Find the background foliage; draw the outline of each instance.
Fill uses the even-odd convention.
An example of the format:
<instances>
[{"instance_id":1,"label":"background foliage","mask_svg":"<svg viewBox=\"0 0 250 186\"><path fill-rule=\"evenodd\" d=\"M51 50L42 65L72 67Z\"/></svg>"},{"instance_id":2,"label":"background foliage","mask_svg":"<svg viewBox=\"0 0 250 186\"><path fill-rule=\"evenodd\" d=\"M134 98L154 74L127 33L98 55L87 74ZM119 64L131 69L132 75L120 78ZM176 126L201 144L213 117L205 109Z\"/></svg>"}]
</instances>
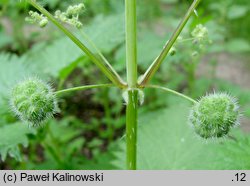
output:
<instances>
[{"instance_id":1,"label":"background foliage","mask_svg":"<svg viewBox=\"0 0 250 186\"><path fill-rule=\"evenodd\" d=\"M59 89L93 83L104 83L109 81L92 65L86 56L60 32L51 23L46 29L41 29L24 21L30 8L26 3L18 3L14 0L0 0L0 141L0 163L1 169L125 169L125 161L124 131L125 125L124 106L120 91L114 88L107 90L94 90L69 94L59 99L61 111L55 118L49 121L40 128L33 129L24 123L20 123L12 114L9 107L9 94L14 84L29 76L37 76L50 82L55 89ZM207 44L204 50L199 51L199 55L195 58L191 55L197 48L189 41L177 46L177 54L168 57L153 81L156 84L160 84L187 94L196 99L208 92L215 90L228 92L238 98L244 114L242 121L242 127L232 132L229 137L218 142L205 142L195 136L187 121L188 112L190 105L183 100L160 91L152 90L146 90L145 103L139 110L138 169L250 169L250 94L249 75L250 67L249 62L250 40L249 32L250 28L249 0L216 0L207 0L202 2L198 9L198 17L193 16L181 36L188 39L194 26L201 23L207 27L212 44ZM191 2L186 0L138 0L138 52L139 74L143 73L148 66L159 53ZM125 77L124 14L124 0L84 0L87 9L82 17L83 28L114 66L117 71ZM52 13L57 9L65 9L72 1L44 0L40 2ZM82 40L81 35L71 28ZM75 4L82 0L73 0Z\"/></svg>"}]
</instances>

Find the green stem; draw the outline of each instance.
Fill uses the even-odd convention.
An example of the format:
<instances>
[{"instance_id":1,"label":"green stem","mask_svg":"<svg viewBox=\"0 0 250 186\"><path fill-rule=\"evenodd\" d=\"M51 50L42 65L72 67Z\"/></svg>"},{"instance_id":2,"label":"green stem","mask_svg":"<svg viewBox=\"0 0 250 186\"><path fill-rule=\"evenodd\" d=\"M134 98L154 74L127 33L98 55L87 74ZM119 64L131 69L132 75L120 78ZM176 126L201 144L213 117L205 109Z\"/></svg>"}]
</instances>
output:
<instances>
[{"instance_id":1,"label":"green stem","mask_svg":"<svg viewBox=\"0 0 250 186\"><path fill-rule=\"evenodd\" d=\"M57 96L62 94L65 93L76 91L80 91L90 89L97 88L101 88L114 87L114 85L112 84L100 84L98 85L88 85L76 87L62 90L55 92L55 93Z\"/></svg>"},{"instance_id":2,"label":"green stem","mask_svg":"<svg viewBox=\"0 0 250 186\"><path fill-rule=\"evenodd\" d=\"M142 77L140 82L138 82L140 87L145 87L145 86L151 79L159 68L162 63L166 57L168 53L174 44L176 40L180 34L190 17L194 11L196 7L197 7L201 0L194 0L192 4L184 17L174 33L171 37L170 39L164 47L161 53L150 66Z\"/></svg>"},{"instance_id":3,"label":"green stem","mask_svg":"<svg viewBox=\"0 0 250 186\"><path fill-rule=\"evenodd\" d=\"M136 170L137 154L137 120L138 114L137 116L138 95L138 91L136 90L132 90L128 91L128 103L126 109L126 139L127 153L126 151L127 157L127 169L130 170Z\"/></svg>"},{"instance_id":4,"label":"green stem","mask_svg":"<svg viewBox=\"0 0 250 186\"><path fill-rule=\"evenodd\" d=\"M53 15L52 15L45 9L41 6L34 0L26 0L39 11L43 14L55 25L69 37L85 54L92 60L107 77L116 85L121 88L127 87L126 86L126 85L122 79L108 62L98 58L80 41L77 37L61 24L60 23L57 19L55 19Z\"/></svg>"},{"instance_id":5,"label":"green stem","mask_svg":"<svg viewBox=\"0 0 250 186\"><path fill-rule=\"evenodd\" d=\"M145 88L149 88L160 89L167 92L174 94L187 100L193 102L191 103L196 103L198 102L193 99L183 94L168 88L155 85L148 85L146 86L145 87Z\"/></svg>"},{"instance_id":6,"label":"green stem","mask_svg":"<svg viewBox=\"0 0 250 186\"><path fill-rule=\"evenodd\" d=\"M137 82L137 45L136 19L136 0L125 0L126 8L126 42L127 62L127 79L129 88L136 88Z\"/></svg>"},{"instance_id":7,"label":"green stem","mask_svg":"<svg viewBox=\"0 0 250 186\"><path fill-rule=\"evenodd\" d=\"M137 141L137 117L138 99L137 80L137 43L136 20L136 0L125 0L126 23L126 53L127 59L126 63L127 71L127 75L128 87L129 89L127 93L128 95L128 100L126 110L126 129L127 157L127 169L132 170L136 170L137 148L136 149Z\"/></svg>"}]
</instances>

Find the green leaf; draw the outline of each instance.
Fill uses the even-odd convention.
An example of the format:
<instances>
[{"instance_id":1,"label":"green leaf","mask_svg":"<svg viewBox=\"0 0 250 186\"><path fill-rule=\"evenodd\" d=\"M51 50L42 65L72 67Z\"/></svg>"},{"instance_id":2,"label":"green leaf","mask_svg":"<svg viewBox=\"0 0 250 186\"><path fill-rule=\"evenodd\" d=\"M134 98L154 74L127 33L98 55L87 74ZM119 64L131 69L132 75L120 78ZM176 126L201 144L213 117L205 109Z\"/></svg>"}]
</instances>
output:
<instances>
[{"instance_id":1,"label":"green leaf","mask_svg":"<svg viewBox=\"0 0 250 186\"><path fill-rule=\"evenodd\" d=\"M20 123L14 123L16 124L6 125L0 128L1 135L0 136L0 153L2 161L5 161L6 158L9 153L9 156L14 158L19 161L22 159L21 154L19 147L19 145L21 145L27 148L28 142L27 134L30 134L35 132L35 131L31 129L26 125L24 125Z\"/></svg>"},{"instance_id":2,"label":"green leaf","mask_svg":"<svg viewBox=\"0 0 250 186\"><path fill-rule=\"evenodd\" d=\"M0 103L1 107L0 116L2 120L4 118L11 113L10 112L9 98L12 88L13 87L20 81L28 77L33 76L34 76L28 65L24 64L24 63L23 59L15 55L4 53L0 53L1 68L0 69ZM1 122L1 125L6 124L6 122Z\"/></svg>"},{"instance_id":3,"label":"green leaf","mask_svg":"<svg viewBox=\"0 0 250 186\"><path fill-rule=\"evenodd\" d=\"M14 55L3 53L1 54L0 55L1 66L0 71L0 88L1 92L0 93L0 97L3 96L7 96L12 87L21 79L25 77L29 74L27 70L27 66L23 65L22 60L18 57Z\"/></svg>"},{"instance_id":4,"label":"green leaf","mask_svg":"<svg viewBox=\"0 0 250 186\"><path fill-rule=\"evenodd\" d=\"M89 36L94 42L101 51L105 53L108 53L115 49L118 45L122 44L125 40L125 30L124 26L125 24L124 19L124 15L122 14L116 14L118 15L106 16L107 17L102 16L98 16L92 21L90 25L84 28L84 29Z\"/></svg>"},{"instance_id":5,"label":"green leaf","mask_svg":"<svg viewBox=\"0 0 250 186\"><path fill-rule=\"evenodd\" d=\"M36 45L26 54L22 58L25 64L29 66L29 71L35 72L40 77L52 76L52 77L56 78L61 75L63 69L67 69L69 67L71 73L71 64L86 55L77 47L77 46L66 37L61 38L56 40L49 44L47 43L41 43ZM106 53L110 53L116 47L124 41L124 37L123 20L120 14L117 16L109 16L107 17L99 16L94 19L92 24L84 28L89 35L91 35L91 38L95 43L100 50ZM86 42L82 36L78 33L78 38L84 42L88 46ZM116 27L112 26L116 24Z\"/></svg>"},{"instance_id":6,"label":"green leaf","mask_svg":"<svg viewBox=\"0 0 250 186\"><path fill-rule=\"evenodd\" d=\"M66 67L60 70L59 75L59 76L61 80L65 80L73 71L77 66L81 60L82 59L78 60L77 60L72 63Z\"/></svg>"},{"instance_id":7,"label":"green leaf","mask_svg":"<svg viewBox=\"0 0 250 186\"><path fill-rule=\"evenodd\" d=\"M244 142L244 149L234 151L240 147L243 141L239 138L239 142L235 143L230 139L219 142L206 142L195 135L191 127L189 126L187 121L189 110L189 106L184 104L185 105L178 105L172 106L167 109L149 113L142 115L139 120L138 137L138 169L154 169L161 169L165 170L172 169L205 169L203 170L212 169L243 169L248 167L248 165L243 163L250 160L249 152L250 146L249 142ZM120 150L115 153L117 158L114 162L114 165L118 166L121 170L125 168L125 146L123 140L119 145ZM234 162L234 164L229 166L228 162ZM245 139L244 135L240 134L244 140ZM237 154L237 157L234 157L233 154ZM238 156L245 157L242 159Z\"/></svg>"},{"instance_id":8,"label":"green leaf","mask_svg":"<svg viewBox=\"0 0 250 186\"><path fill-rule=\"evenodd\" d=\"M232 40L231 40L227 43L225 47L226 47L226 50L233 53L242 52L249 52L250 50L250 46L249 42L245 41L247 40L241 39L234 39Z\"/></svg>"},{"instance_id":9,"label":"green leaf","mask_svg":"<svg viewBox=\"0 0 250 186\"><path fill-rule=\"evenodd\" d=\"M35 47L29 52L25 55L23 57L26 65L28 65L30 70L37 73L40 77L49 76L56 77L58 76L61 69L65 68L68 66L77 59L83 55L84 55L77 46L73 43L67 38L63 37L63 38L57 40L50 44L51 45L40 44Z\"/></svg>"},{"instance_id":10,"label":"green leaf","mask_svg":"<svg viewBox=\"0 0 250 186\"><path fill-rule=\"evenodd\" d=\"M159 0L163 3L177 3L179 1L177 0Z\"/></svg>"},{"instance_id":11,"label":"green leaf","mask_svg":"<svg viewBox=\"0 0 250 186\"><path fill-rule=\"evenodd\" d=\"M0 48L5 47L7 46L5 45L8 45L12 43L13 39L13 38L8 35L2 30L1 25L0 26L0 37L1 43L0 44Z\"/></svg>"},{"instance_id":12,"label":"green leaf","mask_svg":"<svg viewBox=\"0 0 250 186\"><path fill-rule=\"evenodd\" d=\"M223 145L218 145L217 147L217 151L218 153L216 157L221 163L220 164L219 169L237 170L249 170L250 168L250 135L243 134L240 130L234 131L234 132L231 140L227 140Z\"/></svg>"},{"instance_id":13,"label":"green leaf","mask_svg":"<svg viewBox=\"0 0 250 186\"><path fill-rule=\"evenodd\" d=\"M77 165L76 168L82 170L82 169L87 170L115 170L116 168L112 163L112 162L115 157L112 153L106 152L100 154L93 159L91 160L85 160L82 165L80 164Z\"/></svg>"},{"instance_id":14,"label":"green leaf","mask_svg":"<svg viewBox=\"0 0 250 186\"><path fill-rule=\"evenodd\" d=\"M65 118L59 122L55 120L51 120L48 124L51 132L54 138L56 139L57 143L59 143L63 144L68 142L73 139L75 139L80 135L82 131L80 130L76 130L76 128L71 126L70 127L71 119L72 118L67 118L67 117Z\"/></svg>"},{"instance_id":15,"label":"green leaf","mask_svg":"<svg viewBox=\"0 0 250 186\"><path fill-rule=\"evenodd\" d=\"M246 15L249 9L250 8L244 5L234 5L230 7L228 11L227 17L229 18L227 19L235 19L240 18Z\"/></svg>"}]
</instances>

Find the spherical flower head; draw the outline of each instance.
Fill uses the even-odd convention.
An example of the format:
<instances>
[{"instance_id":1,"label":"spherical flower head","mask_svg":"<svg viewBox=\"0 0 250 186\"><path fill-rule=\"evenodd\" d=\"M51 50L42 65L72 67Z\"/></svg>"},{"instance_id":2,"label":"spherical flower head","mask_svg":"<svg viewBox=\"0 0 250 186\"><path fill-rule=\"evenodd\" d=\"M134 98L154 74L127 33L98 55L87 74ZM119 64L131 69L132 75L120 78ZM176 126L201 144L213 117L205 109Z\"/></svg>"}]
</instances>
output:
<instances>
[{"instance_id":1,"label":"spherical flower head","mask_svg":"<svg viewBox=\"0 0 250 186\"><path fill-rule=\"evenodd\" d=\"M58 110L58 108L56 98L50 86L44 82L40 80L35 78L32 78L18 84L13 88L11 98L11 103L13 110L18 117L25 122L31 123L32 124L36 126L40 124L47 119L52 117Z\"/></svg>"},{"instance_id":2,"label":"spherical flower head","mask_svg":"<svg viewBox=\"0 0 250 186\"><path fill-rule=\"evenodd\" d=\"M69 6L66 11L67 12L63 12L59 10L58 9L55 13L55 18L64 23L70 24L79 29L82 27L82 24L80 20L79 19L79 14L84 11L85 7L83 3L80 3L80 4L72 6Z\"/></svg>"},{"instance_id":3,"label":"spherical flower head","mask_svg":"<svg viewBox=\"0 0 250 186\"><path fill-rule=\"evenodd\" d=\"M197 42L198 42L208 39L208 29L201 24L198 24L192 32L191 34L195 39Z\"/></svg>"},{"instance_id":4,"label":"spherical flower head","mask_svg":"<svg viewBox=\"0 0 250 186\"><path fill-rule=\"evenodd\" d=\"M29 16L31 17L26 17L25 20L30 23L32 24L37 23L39 23L39 25L42 29L43 28L48 24L48 20L47 17L46 17L42 14L36 13L38 12L30 11L29 12Z\"/></svg>"},{"instance_id":5,"label":"spherical flower head","mask_svg":"<svg viewBox=\"0 0 250 186\"><path fill-rule=\"evenodd\" d=\"M228 95L223 93L218 94L214 93L201 98L193 107L191 110L189 119L196 133L203 138L207 139L210 138L218 138L226 136L229 133L230 129L238 125L239 117L240 113L239 108L235 99Z\"/></svg>"},{"instance_id":6,"label":"spherical flower head","mask_svg":"<svg viewBox=\"0 0 250 186\"><path fill-rule=\"evenodd\" d=\"M84 11L85 7L86 6L82 3L79 3L81 4L70 6L69 6L66 12L67 16L73 16L78 15L82 12Z\"/></svg>"},{"instance_id":7,"label":"spherical flower head","mask_svg":"<svg viewBox=\"0 0 250 186\"><path fill-rule=\"evenodd\" d=\"M68 19L66 15L66 13L59 11L61 10L56 10L55 14L55 18L63 22L66 22Z\"/></svg>"}]
</instances>

